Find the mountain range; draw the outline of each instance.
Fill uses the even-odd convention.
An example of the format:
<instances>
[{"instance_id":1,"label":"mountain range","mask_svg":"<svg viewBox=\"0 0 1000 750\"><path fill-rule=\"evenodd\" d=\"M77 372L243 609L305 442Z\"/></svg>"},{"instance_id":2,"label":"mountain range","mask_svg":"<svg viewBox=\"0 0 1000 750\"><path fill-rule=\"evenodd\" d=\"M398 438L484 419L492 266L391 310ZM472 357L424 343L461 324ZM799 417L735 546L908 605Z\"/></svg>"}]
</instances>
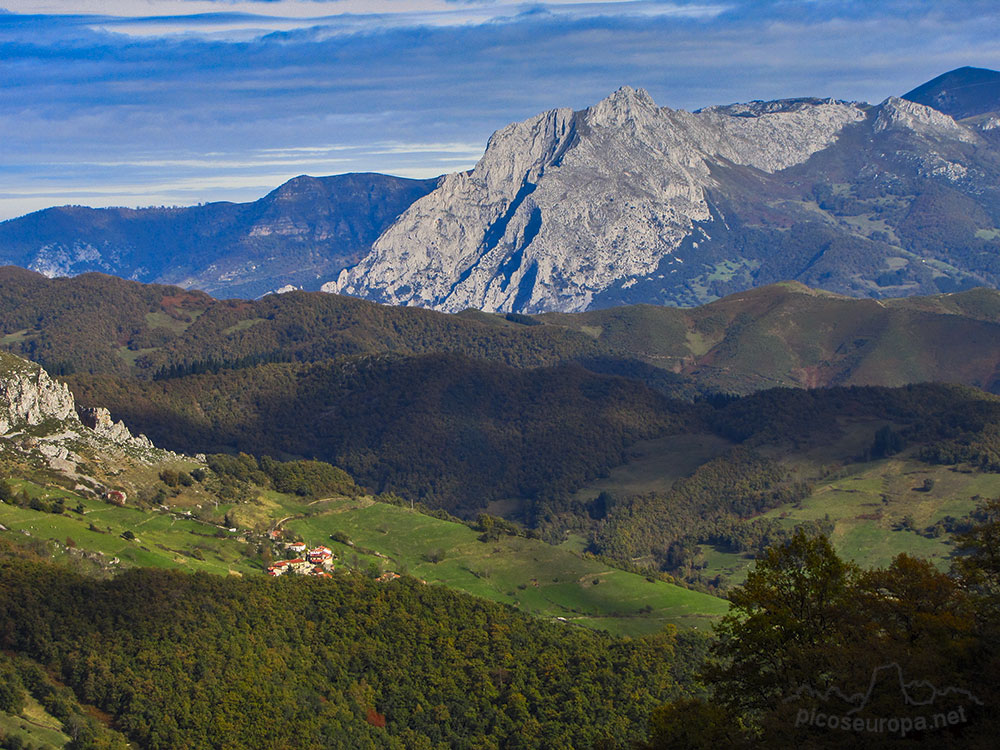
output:
<instances>
[{"instance_id":1,"label":"mountain range","mask_svg":"<svg viewBox=\"0 0 1000 750\"><path fill-rule=\"evenodd\" d=\"M1000 285L1000 72L963 67L877 105L813 97L715 106L692 112L658 106L646 91L625 87L585 110L555 109L496 131L474 170L419 181L374 174L295 178L253 204L214 203L190 208L112 209L52 208L0 224L0 260L53 276L100 271L142 281L168 282L222 296L255 297L269 291L299 288L345 293L387 303L456 312L468 308L508 312L584 311L634 302L690 307L757 286L790 279L848 296L884 298Z\"/></svg>"},{"instance_id":2,"label":"mountain range","mask_svg":"<svg viewBox=\"0 0 1000 750\"><path fill-rule=\"evenodd\" d=\"M362 258L373 242L408 205L434 188L437 180L413 180L378 174L348 174L317 178L302 176L292 179L259 200L243 204L220 202L190 207L128 208L95 209L77 206L51 208L0 224L0 256L4 261L54 277L97 271L145 282L158 281L199 289L222 296L255 297L288 285L316 289L324 279Z\"/></svg>"}]
</instances>

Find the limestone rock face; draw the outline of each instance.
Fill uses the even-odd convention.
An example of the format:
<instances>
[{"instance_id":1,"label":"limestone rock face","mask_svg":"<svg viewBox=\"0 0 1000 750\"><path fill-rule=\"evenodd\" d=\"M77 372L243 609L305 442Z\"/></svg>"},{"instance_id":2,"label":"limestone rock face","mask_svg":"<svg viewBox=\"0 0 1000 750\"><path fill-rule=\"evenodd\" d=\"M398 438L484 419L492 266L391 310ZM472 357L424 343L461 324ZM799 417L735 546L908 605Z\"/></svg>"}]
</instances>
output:
<instances>
[{"instance_id":1,"label":"limestone rock face","mask_svg":"<svg viewBox=\"0 0 1000 750\"><path fill-rule=\"evenodd\" d=\"M484 155L472 172L449 175L435 191L415 202L377 239L369 256L322 288L388 303L425 306L453 312L472 307L493 311L582 310L615 281L648 275L692 233L694 223L711 218L706 190L714 186L713 164L739 165L771 173L800 163L835 142L844 127L867 117L861 105L829 100L799 100L715 107L692 113L657 106L647 92L625 87L589 109L577 112L560 108L508 126L491 137Z\"/></svg>"},{"instance_id":2,"label":"limestone rock face","mask_svg":"<svg viewBox=\"0 0 1000 750\"><path fill-rule=\"evenodd\" d=\"M74 398L66 385L55 381L39 366L10 355L4 355L0 360L0 436L22 427L38 425L47 420L63 421L76 418Z\"/></svg>"},{"instance_id":3,"label":"limestone rock face","mask_svg":"<svg viewBox=\"0 0 1000 750\"><path fill-rule=\"evenodd\" d=\"M951 139L972 143L977 140L973 131L961 125L947 115L930 107L896 97L891 97L880 105L874 128L876 133L899 129L913 132L925 137Z\"/></svg>"},{"instance_id":4,"label":"limestone rock face","mask_svg":"<svg viewBox=\"0 0 1000 750\"><path fill-rule=\"evenodd\" d=\"M23 431L27 428L52 422L56 428L53 435L44 436L44 440L59 442L64 437L94 434L120 447L131 447L150 450L155 447L145 435L133 436L122 421L114 422L106 408L83 408L78 415L74 397L66 385L54 380L39 365L0 351L0 436ZM29 437L32 446L46 449L45 454L65 458L65 449L52 447Z\"/></svg>"}]
</instances>

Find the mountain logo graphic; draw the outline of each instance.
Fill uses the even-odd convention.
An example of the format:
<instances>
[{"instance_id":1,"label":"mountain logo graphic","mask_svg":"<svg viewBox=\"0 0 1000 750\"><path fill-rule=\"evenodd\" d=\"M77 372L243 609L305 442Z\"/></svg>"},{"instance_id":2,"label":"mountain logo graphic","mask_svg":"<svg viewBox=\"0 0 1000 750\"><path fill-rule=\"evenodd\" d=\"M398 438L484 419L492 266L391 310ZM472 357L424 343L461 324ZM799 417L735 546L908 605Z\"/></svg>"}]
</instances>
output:
<instances>
[{"instance_id":1,"label":"mountain logo graphic","mask_svg":"<svg viewBox=\"0 0 1000 750\"><path fill-rule=\"evenodd\" d=\"M912 732L920 732L958 726L969 721L965 710L973 705L983 707L982 701L968 690L956 687L939 688L927 680L906 680L901 667L897 662L875 667L865 691L847 694L835 686L821 691L809 685L802 685L782 702L788 704L797 701L814 701L811 709L802 705L796 709L795 726L821 729L898 735L903 738ZM861 716L862 712L874 702L876 697L883 699L898 695L901 699L900 712L896 716L874 715ZM883 709L894 701L879 700L877 705Z\"/></svg>"},{"instance_id":2,"label":"mountain logo graphic","mask_svg":"<svg viewBox=\"0 0 1000 750\"><path fill-rule=\"evenodd\" d=\"M957 698L982 706L983 702L970 691L955 687L938 688L926 680L918 680L906 681L901 666L894 662L874 668L866 691L847 695L835 686L822 692L809 685L800 686L793 694L785 698L782 702L787 703L808 698L829 702L832 698L836 698L853 707L846 711L845 715L855 715L869 705L878 685L895 682L905 705L918 707L923 706L933 706L937 701L948 698Z\"/></svg>"}]
</instances>

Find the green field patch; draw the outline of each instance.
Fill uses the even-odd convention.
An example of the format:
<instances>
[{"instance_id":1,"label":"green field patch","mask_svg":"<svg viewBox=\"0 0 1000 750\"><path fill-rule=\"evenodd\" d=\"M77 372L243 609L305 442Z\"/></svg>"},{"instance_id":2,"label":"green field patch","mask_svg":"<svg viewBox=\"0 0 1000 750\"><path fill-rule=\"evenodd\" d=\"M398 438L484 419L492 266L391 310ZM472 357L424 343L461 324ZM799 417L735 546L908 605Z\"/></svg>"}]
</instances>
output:
<instances>
[{"instance_id":1,"label":"green field patch","mask_svg":"<svg viewBox=\"0 0 1000 750\"><path fill-rule=\"evenodd\" d=\"M123 346L118 348L116 351L117 356L131 366L134 365L139 358L159 350L158 346L133 350Z\"/></svg>"},{"instance_id":2,"label":"green field patch","mask_svg":"<svg viewBox=\"0 0 1000 750\"><path fill-rule=\"evenodd\" d=\"M185 331L194 321L202 311L195 313L189 312L189 319L183 320L174 317L163 311L145 313L145 319L148 327L153 328L165 328L175 333L179 334Z\"/></svg>"},{"instance_id":3,"label":"green field patch","mask_svg":"<svg viewBox=\"0 0 1000 750\"><path fill-rule=\"evenodd\" d=\"M4 335L0 339L0 346L5 346L21 342L34 333L28 329L23 329L19 331Z\"/></svg>"},{"instance_id":4,"label":"green field patch","mask_svg":"<svg viewBox=\"0 0 1000 750\"><path fill-rule=\"evenodd\" d=\"M901 244L892 226L883 219L879 219L872 215L858 215L854 216L841 216L837 218L866 237L871 235L875 232L881 232L887 235L891 243L897 245Z\"/></svg>"},{"instance_id":5,"label":"green field patch","mask_svg":"<svg viewBox=\"0 0 1000 750\"><path fill-rule=\"evenodd\" d=\"M18 737L26 748L29 744L38 750L47 750L51 748L62 748L70 741L70 737L63 732L61 723L47 712L34 698L28 695L23 712L19 716L0 711L0 736L5 735L9 738Z\"/></svg>"},{"instance_id":6,"label":"green field patch","mask_svg":"<svg viewBox=\"0 0 1000 750\"><path fill-rule=\"evenodd\" d=\"M885 567L901 552L929 560L943 571L949 568L953 546L950 535L933 538L922 534L927 528L947 517L962 518L974 509L978 499L1000 496L1000 475L968 471L953 467L929 465L905 458L895 458L849 466L819 482L811 495L795 505L784 505L764 513L761 517L775 519L787 530L805 522L832 522L831 540L841 556L866 568ZM709 545L700 545L701 554L697 561L702 579L709 581L719 576L724 587L742 584L753 561L751 556L720 550ZM822 457L799 455L786 458L785 463L801 474L822 464ZM840 440L850 441L858 437L847 433ZM905 527L911 522L913 531Z\"/></svg>"},{"instance_id":7,"label":"green field patch","mask_svg":"<svg viewBox=\"0 0 1000 750\"><path fill-rule=\"evenodd\" d=\"M725 587L741 585L745 582L750 563L754 560L750 554L727 551L708 544L703 544L699 546L701 553L701 559L706 566L703 573L711 572L710 576L706 575L707 578L721 577L720 584Z\"/></svg>"},{"instance_id":8,"label":"green field patch","mask_svg":"<svg viewBox=\"0 0 1000 750\"><path fill-rule=\"evenodd\" d=\"M949 537L930 539L900 527L909 518L918 532L948 516L962 517L975 508L975 496L990 497L1000 494L1000 475L960 472L949 467L933 466L903 459L891 459L863 465L852 473L832 479L821 485L796 508L785 506L768 512L765 516L778 518L788 528L803 521L829 519L834 523L832 541L841 555L865 567L884 567L897 555L904 552L930 560L943 569L947 567L952 547ZM928 479L931 489L923 490Z\"/></svg>"},{"instance_id":9,"label":"green field patch","mask_svg":"<svg viewBox=\"0 0 1000 750\"><path fill-rule=\"evenodd\" d=\"M564 548L521 537L504 536L494 541L479 541L479 533L463 524L442 520L397 506L374 502L361 508L355 501L333 501L323 514L289 520L285 525L310 544L329 543L331 533L345 533L355 546L334 545L342 561L356 555L363 564L410 574L430 584L444 585L514 606L537 616L573 618L586 626L632 634L654 632L668 624L689 626L697 620L705 625L728 610L727 601L612 568ZM363 550L376 551L385 557L364 554Z\"/></svg>"},{"instance_id":10,"label":"green field patch","mask_svg":"<svg viewBox=\"0 0 1000 750\"><path fill-rule=\"evenodd\" d=\"M12 533L16 533L103 555L108 564L116 557L122 567L136 566L198 570L226 575L232 571L243 573L259 573L259 567L248 560L245 554L247 545L216 526L171 512L142 510L134 507L120 507L90 498L79 497L63 490L44 488L29 482L17 482L17 487L26 491L33 497L47 498L65 496L67 510L61 514L51 513L0 503L0 522ZM73 510L80 503L85 511L82 515ZM128 530L136 537L131 540L122 537Z\"/></svg>"},{"instance_id":11,"label":"green field patch","mask_svg":"<svg viewBox=\"0 0 1000 750\"><path fill-rule=\"evenodd\" d=\"M227 335L241 331L246 330L260 323L265 322L265 318L248 318L250 319L239 320L237 323L222 330L220 334Z\"/></svg>"}]
</instances>

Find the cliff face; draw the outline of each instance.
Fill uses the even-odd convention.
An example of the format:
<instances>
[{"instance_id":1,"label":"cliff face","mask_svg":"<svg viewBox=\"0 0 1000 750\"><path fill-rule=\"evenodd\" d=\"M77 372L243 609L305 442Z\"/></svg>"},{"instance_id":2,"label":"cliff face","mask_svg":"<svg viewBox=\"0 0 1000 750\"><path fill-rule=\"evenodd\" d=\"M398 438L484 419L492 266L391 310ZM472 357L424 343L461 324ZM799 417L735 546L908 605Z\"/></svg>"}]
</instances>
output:
<instances>
[{"instance_id":1,"label":"cliff face","mask_svg":"<svg viewBox=\"0 0 1000 750\"><path fill-rule=\"evenodd\" d=\"M735 164L770 173L798 164L835 141L843 127L866 118L860 105L812 100L711 108L694 114L657 106L646 92L625 87L586 111L554 110L498 131L490 140L484 156L472 172L450 175L438 189L413 204L376 242L370 255L322 289L372 298L387 303L425 306L455 312L470 306L490 310L583 310L614 281L651 274L693 231L694 224L712 218L706 191L717 184L711 169L716 163Z\"/></svg>"},{"instance_id":2,"label":"cliff face","mask_svg":"<svg viewBox=\"0 0 1000 750\"><path fill-rule=\"evenodd\" d=\"M41 367L6 353L0 353L0 436L28 426L37 426L48 420L59 421L76 420L75 401L67 386L52 380Z\"/></svg>"},{"instance_id":3,"label":"cliff face","mask_svg":"<svg viewBox=\"0 0 1000 750\"><path fill-rule=\"evenodd\" d=\"M470 307L497 312L579 311L625 303L696 305L756 286L789 279L850 296L888 297L952 291L1000 282L991 258L1000 250L1000 230L992 218L1000 214L1000 154L979 127L915 102L893 97L876 106L819 99L794 99L710 107L693 113L657 106L645 91L624 88L585 111L553 110L496 132L475 170L448 176L437 189L414 203L378 238L368 256L321 288L391 304L414 305L454 312Z\"/></svg>"},{"instance_id":4,"label":"cliff face","mask_svg":"<svg viewBox=\"0 0 1000 750\"><path fill-rule=\"evenodd\" d=\"M31 440L37 446L39 437L49 449L41 451L46 455L57 455L64 460L69 450L60 445L56 451L51 450L53 444L81 438L87 441L96 439L120 448L130 448L148 451L155 448L145 435L133 436L122 422L114 422L106 408L85 409L78 415L74 397L65 384L55 381L38 365L0 351L0 438L40 431L30 429L42 427L41 435L32 435Z\"/></svg>"}]
</instances>

